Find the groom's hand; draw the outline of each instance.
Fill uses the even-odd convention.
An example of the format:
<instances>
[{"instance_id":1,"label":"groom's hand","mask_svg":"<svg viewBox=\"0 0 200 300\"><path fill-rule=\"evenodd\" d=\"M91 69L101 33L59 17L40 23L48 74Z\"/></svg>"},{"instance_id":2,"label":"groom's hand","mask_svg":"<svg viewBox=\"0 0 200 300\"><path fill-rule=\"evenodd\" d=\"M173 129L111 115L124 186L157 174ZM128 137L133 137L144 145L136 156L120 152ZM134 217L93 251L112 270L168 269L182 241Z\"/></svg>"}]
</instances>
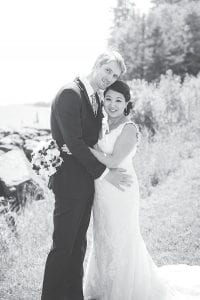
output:
<instances>
[{"instance_id":1,"label":"groom's hand","mask_svg":"<svg viewBox=\"0 0 200 300\"><path fill-rule=\"evenodd\" d=\"M126 173L126 170L121 168L116 168L114 169L110 169L108 173L105 177L105 178L108 182L112 184L117 188L122 191L124 191L123 185L124 186L130 187L131 186L133 182L132 180L132 176Z\"/></svg>"}]
</instances>

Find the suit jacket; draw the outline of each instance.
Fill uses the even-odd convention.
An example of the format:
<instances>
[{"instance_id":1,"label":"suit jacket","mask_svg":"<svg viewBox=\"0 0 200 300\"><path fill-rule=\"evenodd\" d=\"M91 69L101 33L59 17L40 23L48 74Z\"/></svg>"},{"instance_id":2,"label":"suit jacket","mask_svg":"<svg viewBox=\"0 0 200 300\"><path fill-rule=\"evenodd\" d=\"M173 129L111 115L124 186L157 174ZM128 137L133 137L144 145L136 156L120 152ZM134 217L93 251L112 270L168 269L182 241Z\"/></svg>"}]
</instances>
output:
<instances>
[{"instance_id":1,"label":"suit jacket","mask_svg":"<svg viewBox=\"0 0 200 300\"><path fill-rule=\"evenodd\" d=\"M102 111L98 95L97 94L98 107L97 116L95 117L90 101L84 86L80 79L76 78L74 82L67 85L60 90L53 102L51 108L51 124L52 136L60 147L64 144L66 144L72 154L61 153L64 161L59 170L53 175L52 188L55 194L62 197L65 196L74 198L78 198L90 195L94 192L94 179L99 177L104 171L106 167L95 158L88 148L88 147L92 147L97 143L99 134L102 124Z\"/></svg>"}]
</instances>

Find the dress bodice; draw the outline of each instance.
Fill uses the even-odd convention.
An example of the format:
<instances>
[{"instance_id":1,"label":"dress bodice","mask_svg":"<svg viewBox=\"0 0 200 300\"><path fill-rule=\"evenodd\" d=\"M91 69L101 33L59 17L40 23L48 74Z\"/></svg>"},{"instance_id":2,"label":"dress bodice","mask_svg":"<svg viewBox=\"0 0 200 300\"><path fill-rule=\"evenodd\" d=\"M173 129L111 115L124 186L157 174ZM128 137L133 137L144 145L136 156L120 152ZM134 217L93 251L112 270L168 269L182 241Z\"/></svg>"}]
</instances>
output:
<instances>
[{"instance_id":1,"label":"dress bodice","mask_svg":"<svg viewBox=\"0 0 200 300\"><path fill-rule=\"evenodd\" d=\"M139 139L140 135L138 127L135 123L131 121L128 121L124 123L119 125L119 126L112 130L108 132L103 134L102 138L98 141L98 145L103 152L107 154L111 154L113 151L115 143L117 139L120 135L123 129L126 124L132 124L136 127L137 133L137 143L127 157L126 156L122 162L121 161L120 167L122 164L123 166L125 162L130 162L134 156L137 150L137 147L139 143Z\"/></svg>"}]
</instances>

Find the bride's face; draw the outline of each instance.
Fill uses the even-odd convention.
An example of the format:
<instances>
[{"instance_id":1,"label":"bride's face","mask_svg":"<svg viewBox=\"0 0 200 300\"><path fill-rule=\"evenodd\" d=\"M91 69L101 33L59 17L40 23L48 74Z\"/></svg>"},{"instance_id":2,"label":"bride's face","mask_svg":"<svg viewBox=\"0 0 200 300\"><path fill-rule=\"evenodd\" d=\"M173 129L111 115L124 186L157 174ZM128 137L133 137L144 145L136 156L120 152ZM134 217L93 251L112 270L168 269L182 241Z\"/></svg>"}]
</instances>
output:
<instances>
[{"instance_id":1,"label":"bride's face","mask_svg":"<svg viewBox=\"0 0 200 300\"><path fill-rule=\"evenodd\" d=\"M110 118L117 118L122 116L125 108L126 108L127 103L126 103L124 95L122 93L112 90L108 90L105 96L104 101L104 108L106 112Z\"/></svg>"}]
</instances>

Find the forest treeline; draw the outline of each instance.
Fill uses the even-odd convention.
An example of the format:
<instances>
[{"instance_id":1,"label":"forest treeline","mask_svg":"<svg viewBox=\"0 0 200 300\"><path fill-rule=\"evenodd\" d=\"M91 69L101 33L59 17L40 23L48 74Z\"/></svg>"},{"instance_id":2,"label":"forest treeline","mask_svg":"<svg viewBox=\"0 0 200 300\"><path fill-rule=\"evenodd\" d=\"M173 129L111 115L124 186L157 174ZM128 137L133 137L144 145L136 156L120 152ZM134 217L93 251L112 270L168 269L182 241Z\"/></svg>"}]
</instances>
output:
<instances>
[{"instance_id":1,"label":"forest treeline","mask_svg":"<svg viewBox=\"0 0 200 300\"><path fill-rule=\"evenodd\" d=\"M187 73L195 76L200 72L200 0L152 0L152 7L148 14L142 14L137 11L133 0L117 0L116 5L113 9L113 23L109 41L109 45L117 48L121 53L125 59L127 66L126 80L139 79L144 79L148 81L159 80L160 75L165 73L170 69L175 74L180 76L183 81Z\"/></svg>"}]
</instances>

